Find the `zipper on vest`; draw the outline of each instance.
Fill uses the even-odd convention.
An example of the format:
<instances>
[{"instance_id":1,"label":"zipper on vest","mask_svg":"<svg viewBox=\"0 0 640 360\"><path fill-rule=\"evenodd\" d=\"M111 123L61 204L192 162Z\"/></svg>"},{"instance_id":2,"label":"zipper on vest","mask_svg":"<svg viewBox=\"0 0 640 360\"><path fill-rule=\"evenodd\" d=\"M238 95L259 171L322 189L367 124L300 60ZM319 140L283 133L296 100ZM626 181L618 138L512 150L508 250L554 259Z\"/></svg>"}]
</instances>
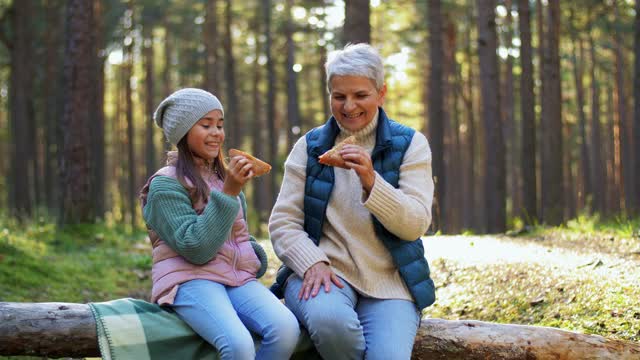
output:
<instances>
[{"instance_id":1,"label":"zipper on vest","mask_svg":"<svg viewBox=\"0 0 640 360\"><path fill-rule=\"evenodd\" d=\"M233 249L234 253L232 263L232 270L235 277L235 282L237 283L239 279L239 277L237 271L237 264L239 249L240 251L238 244L237 244L235 236L232 236L232 239L230 239Z\"/></svg>"}]
</instances>

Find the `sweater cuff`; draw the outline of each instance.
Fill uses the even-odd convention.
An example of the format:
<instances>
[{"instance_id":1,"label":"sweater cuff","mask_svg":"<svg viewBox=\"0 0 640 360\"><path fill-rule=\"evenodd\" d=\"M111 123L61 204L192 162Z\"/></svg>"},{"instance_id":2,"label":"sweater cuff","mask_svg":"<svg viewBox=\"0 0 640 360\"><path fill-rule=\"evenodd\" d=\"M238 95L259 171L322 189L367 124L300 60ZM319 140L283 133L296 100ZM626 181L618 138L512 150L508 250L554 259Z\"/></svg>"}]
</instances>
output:
<instances>
[{"instance_id":1,"label":"sweater cuff","mask_svg":"<svg viewBox=\"0 0 640 360\"><path fill-rule=\"evenodd\" d=\"M254 239L253 238L250 242L250 243L259 260L261 264L261 265L256 275L256 279L262 277L265 273L267 269L268 265L268 258L266 253L262 246Z\"/></svg>"},{"instance_id":2,"label":"sweater cuff","mask_svg":"<svg viewBox=\"0 0 640 360\"><path fill-rule=\"evenodd\" d=\"M388 219L392 218L398 214L401 201L397 195L396 189L384 179L381 175L376 172L376 177L374 185L371 192L366 200L363 204L373 215L380 219Z\"/></svg>"},{"instance_id":3,"label":"sweater cuff","mask_svg":"<svg viewBox=\"0 0 640 360\"><path fill-rule=\"evenodd\" d=\"M317 246L304 246L304 244L295 244L287 250L285 254L282 254L283 262L288 266L299 276L303 279L305 273L310 267L319 262L325 262L330 265L330 262L325 253Z\"/></svg>"}]
</instances>

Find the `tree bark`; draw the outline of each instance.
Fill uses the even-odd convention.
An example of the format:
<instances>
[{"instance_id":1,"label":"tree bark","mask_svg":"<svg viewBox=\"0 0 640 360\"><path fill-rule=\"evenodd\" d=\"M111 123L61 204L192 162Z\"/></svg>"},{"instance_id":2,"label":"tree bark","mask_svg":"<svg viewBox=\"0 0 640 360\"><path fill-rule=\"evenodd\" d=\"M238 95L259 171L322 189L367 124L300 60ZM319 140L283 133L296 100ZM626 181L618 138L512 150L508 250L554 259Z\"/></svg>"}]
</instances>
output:
<instances>
[{"instance_id":1,"label":"tree bark","mask_svg":"<svg viewBox=\"0 0 640 360\"><path fill-rule=\"evenodd\" d=\"M226 92L227 99L224 105L226 109L225 114L226 123L231 125L226 127L228 134L227 138L228 148L237 147L241 147L244 135L242 116L240 113L241 110L238 104L238 99L236 91L235 59L233 52L232 25L232 0L227 0L224 13L225 22L224 23L225 28L223 41L223 45L225 57L225 70Z\"/></svg>"},{"instance_id":2,"label":"tree bark","mask_svg":"<svg viewBox=\"0 0 640 360\"><path fill-rule=\"evenodd\" d=\"M263 0L263 15L264 31L266 39L265 42L265 49L267 80L267 95L266 110L268 138L268 151L265 160L273 164L277 160L279 137L278 130L276 126L276 74L274 66L274 59L272 55L272 45L273 41L272 28L271 0ZM276 179L278 178L278 168L277 166L272 169L272 175L266 178L269 184L269 206L272 206L275 202L279 189Z\"/></svg>"},{"instance_id":3,"label":"tree bark","mask_svg":"<svg viewBox=\"0 0 640 360\"><path fill-rule=\"evenodd\" d=\"M536 223L538 219L537 200L537 186L536 181L537 177L536 164L536 129L534 104L535 106L534 85L533 78L534 72L532 60L533 54L532 44L531 25L530 23L531 15L530 5L528 0L518 0L519 26L521 41L521 67L522 67L520 92L522 124L521 133L522 140L521 159L523 207L521 211L524 221L530 225Z\"/></svg>"},{"instance_id":4,"label":"tree bark","mask_svg":"<svg viewBox=\"0 0 640 360\"><path fill-rule=\"evenodd\" d=\"M633 168L635 169L634 178L635 183L634 187L636 192L640 191L640 1L636 1L635 6L635 14L636 12L634 31L634 112L633 127L634 163ZM640 214L640 193L635 195L635 202L632 207L632 208L636 215Z\"/></svg>"},{"instance_id":5,"label":"tree bark","mask_svg":"<svg viewBox=\"0 0 640 360\"><path fill-rule=\"evenodd\" d=\"M94 206L94 215L98 218L104 218L106 207L106 188L105 173L106 161L104 96L105 94L105 63L106 59L105 40L105 21L104 16L105 10L103 1L99 0L92 0L95 23L92 34L93 40L93 67L92 71L95 75L95 83L92 89L91 96L92 121L90 123L90 131L92 140L91 155L92 170L91 190Z\"/></svg>"},{"instance_id":6,"label":"tree bark","mask_svg":"<svg viewBox=\"0 0 640 360\"><path fill-rule=\"evenodd\" d=\"M482 121L484 129L485 152L485 167L484 192L486 197L487 229L488 233L496 233L506 231L506 211L505 202L506 190L505 167L505 154L503 132L503 124L500 112L501 107L499 91L495 91L500 85L499 67L496 51L498 47L495 14L496 0L477 0L478 18L477 22L478 30L478 49L480 68L480 75L482 110Z\"/></svg>"},{"instance_id":7,"label":"tree bark","mask_svg":"<svg viewBox=\"0 0 640 360\"><path fill-rule=\"evenodd\" d=\"M264 125L264 112L262 98L265 96L261 90L261 84L263 80L262 71L262 67L259 60L262 55L263 47L261 41L256 41L252 74L252 100L253 112L251 129L252 147L253 154L260 159L265 159L265 155L267 147L267 130ZM253 180L251 185L253 189L252 196L254 212L255 210L258 216L257 226L251 228L253 233L257 236L261 237L265 235L260 225L267 222L270 212L269 206L271 202L268 190L268 184L265 177L258 177ZM262 15L262 9L260 4L257 4L255 18L253 19L252 28L257 39L259 38L263 30L261 21Z\"/></svg>"},{"instance_id":8,"label":"tree bark","mask_svg":"<svg viewBox=\"0 0 640 360\"><path fill-rule=\"evenodd\" d=\"M428 84L428 97L426 106L428 110L428 131L427 135L431 145L432 152L433 175L436 179L435 184L436 201L439 207L439 217L434 217L433 229L437 231L442 229L441 219L445 218L446 190L446 182L444 156L444 125L445 121L444 102L444 60L443 27L442 22L441 1L437 0L433 1L429 1L427 10L429 33L429 56L430 64Z\"/></svg>"},{"instance_id":9,"label":"tree bark","mask_svg":"<svg viewBox=\"0 0 640 360\"><path fill-rule=\"evenodd\" d=\"M91 33L95 25L93 19L93 2L73 0L68 2L67 26L68 32L64 67L65 81L65 95L63 123L64 138L63 142L60 186L62 190L61 213L61 224L73 224L92 221L94 212L93 197L91 193L90 136L90 107L89 96L91 92L93 75L92 68L95 56Z\"/></svg>"},{"instance_id":10,"label":"tree bark","mask_svg":"<svg viewBox=\"0 0 640 360\"><path fill-rule=\"evenodd\" d=\"M543 94L541 128L542 132L541 161L541 169L542 181L541 185L542 209L542 220L549 225L560 225L564 220L564 210L565 206L564 195L564 187L562 123L562 113L559 42L560 16L560 10L558 1L553 1L548 4L547 22L543 52L542 71Z\"/></svg>"},{"instance_id":11,"label":"tree bark","mask_svg":"<svg viewBox=\"0 0 640 360\"><path fill-rule=\"evenodd\" d=\"M593 186L593 205L594 211L602 214L606 212L606 167L603 163L603 158L602 129L600 117L600 89L596 73L597 61L596 63L595 44L590 28L589 33L590 77L591 75L591 120L590 124L591 132L590 136L591 150L590 156Z\"/></svg>"},{"instance_id":12,"label":"tree bark","mask_svg":"<svg viewBox=\"0 0 640 360\"><path fill-rule=\"evenodd\" d=\"M347 0L345 3L345 20L343 30L343 39L345 44L370 43L371 39L370 10L369 0Z\"/></svg>"},{"instance_id":13,"label":"tree bark","mask_svg":"<svg viewBox=\"0 0 640 360\"><path fill-rule=\"evenodd\" d=\"M11 18L13 35L10 51L11 72L10 76L9 99L11 137L11 145L10 149L11 165L9 176L8 196L11 214L21 218L25 218L32 214L33 209L32 196L33 190L29 185L29 176L31 160L32 136L33 130L29 128L30 102L33 85L32 61L33 51L32 47L33 37L31 18L33 17L33 4L29 1L16 1L12 6Z\"/></svg>"},{"instance_id":14,"label":"tree bark","mask_svg":"<svg viewBox=\"0 0 640 360\"><path fill-rule=\"evenodd\" d=\"M218 30L217 26L218 22L217 15L217 0L208 0L206 3L206 13L203 34L204 32L205 58L205 69L204 73L205 81L204 88L213 93L219 92L218 76L217 72L218 66L218 57L217 53L218 45Z\"/></svg>"},{"instance_id":15,"label":"tree bark","mask_svg":"<svg viewBox=\"0 0 640 360\"><path fill-rule=\"evenodd\" d=\"M128 9L130 14L128 20L128 28L125 24L126 33L125 37L124 58L124 84L126 124L126 145L127 163L126 180L128 192L127 193L127 209L130 215L129 219L131 228L135 230L137 221L136 220L137 190L136 171L139 167L135 163L136 156L135 145L135 131L133 113L133 98L131 83L131 79L133 75L134 58L134 33L133 35L134 24L133 5L129 2Z\"/></svg>"},{"instance_id":16,"label":"tree bark","mask_svg":"<svg viewBox=\"0 0 640 360\"><path fill-rule=\"evenodd\" d=\"M423 319L415 341L412 359L463 359L467 360L486 359L637 359L640 354L640 344L625 341L608 339L600 336L575 333L554 328L490 323L478 321L451 321L439 319ZM55 357L91 357L100 356L95 321L89 306L85 304L59 303L13 303L1 302L0 307L0 355L7 356L23 355Z\"/></svg>"},{"instance_id":17,"label":"tree bark","mask_svg":"<svg viewBox=\"0 0 640 360\"><path fill-rule=\"evenodd\" d=\"M287 153L289 153L298 138L300 137L302 129L298 92L298 81L297 74L293 69L295 62L295 56L296 46L293 38L295 31L291 11L294 4L292 0L285 1L285 19L286 55L287 92L287 116L288 120L287 133Z\"/></svg>"},{"instance_id":18,"label":"tree bark","mask_svg":"<svg viewBox=\"0 0 640 360\"><path fill-rule=\"evenodd\" d=\"M578 38L577 30L574 25L574 13L572 8L571 13L570 23L572 46L571 60L573 65L573 71L576 90L576 98L579 124L580 138L580 177L583 183L582 191L578 195L579 205L581 209L585 207L587 199L591 197L592 193L591 169L590 168L588 141L586 131L586 125L587 121L584 109L585 103L584 89L582 80L583 76L583 60L579 62L577 53L579 48L580 59L584 59L584 48L582 44L582 39Z\"/></svg>"},{"instance_id":19,"label":"tree bark","mask_svg":"<svg viewBox=\"0 0 640 360\"><path fill-rule=\"evenodd\" d=\"M635 200L635 190L633 184L634 169L632 167L633 158L632 149L631 127L629 125L630 120L628 114L627 104L626 79L628 72L626 68L624 56L624 42L620 34L621 30L617 29L615 32L613 48L615 63L615 68L617 111L619 130L621 161L620 160L622 179L621 183L622 189L622 200L624 204L624 209L628 214ZM618 2L613 2L615 18L615 23L620 25L620 11Z\"/></svg>"}]
</instances>

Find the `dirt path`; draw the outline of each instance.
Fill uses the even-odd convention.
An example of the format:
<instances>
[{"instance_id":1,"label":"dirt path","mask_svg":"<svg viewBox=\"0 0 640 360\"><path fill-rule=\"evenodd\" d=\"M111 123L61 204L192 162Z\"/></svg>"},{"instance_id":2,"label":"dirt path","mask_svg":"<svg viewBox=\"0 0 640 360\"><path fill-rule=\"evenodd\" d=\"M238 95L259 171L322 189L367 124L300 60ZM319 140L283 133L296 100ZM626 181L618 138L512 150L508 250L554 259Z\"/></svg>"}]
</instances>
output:
<instances>
[{"instance_id":1,"label":"dirt path","mask_svg":"<svg viewBox=\"0 0 640 360\"><path fill-rule=\"evenodd\" d=\"M550 264L557 266L572 268L591 265L601 261L602 265L613 266L627 262L637 262L627 257L623 258L615 255L594 251L571 250L564 248L547 246L520 240L513 240L507 237L485 236L431 236L423 239L428 259L432 260L442 258L464 262L469 265L476 265L505 262L510 263L521 263L519 262Z\"/></svg>"},{"instance_id":2,"label":"dirt path","mask_svg":"<svg viewBox=\"0 0 640 360\"><path fill-rule=\"evenodd\" d=\"M571 273L576 272L609 277L615 277L619 281L624 279L637 282L640 277L640 260L631 256L623 256L591 250L578 249L576 250L537 244L533 241L525 241L504 236L431 236L423 239L427 259L432 263L437 260L453 261L467 267L488 265L525 263L531 265L540 265L558 270L562 273Z\"/></svg>"}]
</instances>

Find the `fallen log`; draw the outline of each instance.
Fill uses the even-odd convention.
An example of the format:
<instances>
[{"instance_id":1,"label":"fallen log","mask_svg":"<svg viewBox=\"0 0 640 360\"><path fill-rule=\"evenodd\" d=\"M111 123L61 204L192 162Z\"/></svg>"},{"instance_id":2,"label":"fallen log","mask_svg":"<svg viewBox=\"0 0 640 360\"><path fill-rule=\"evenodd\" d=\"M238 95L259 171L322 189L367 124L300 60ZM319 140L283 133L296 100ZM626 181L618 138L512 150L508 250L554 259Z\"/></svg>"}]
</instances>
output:
<instances>
[{"instance_id":1,"label":"fallen log","mask_svg":"<svg viewBox=\"0 0 640 360\"><path fill-rule=\"evenodd\" d=\"M500 324L477 321L452 321L437 319L423 319L415 343L412 359L559 359L640 359L640 344L626 341L609 339L599 336L576 333L554 328L531 326ZM16 303L0 302L0 355L8 356L19 355L44 356L52 358L69 357L100 357L94 317L88 305L84 304L58 303Z\"/></svg>"}]
</instances>

